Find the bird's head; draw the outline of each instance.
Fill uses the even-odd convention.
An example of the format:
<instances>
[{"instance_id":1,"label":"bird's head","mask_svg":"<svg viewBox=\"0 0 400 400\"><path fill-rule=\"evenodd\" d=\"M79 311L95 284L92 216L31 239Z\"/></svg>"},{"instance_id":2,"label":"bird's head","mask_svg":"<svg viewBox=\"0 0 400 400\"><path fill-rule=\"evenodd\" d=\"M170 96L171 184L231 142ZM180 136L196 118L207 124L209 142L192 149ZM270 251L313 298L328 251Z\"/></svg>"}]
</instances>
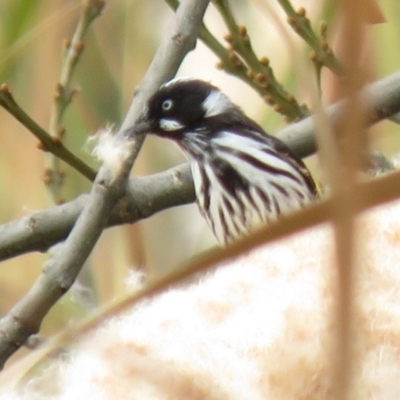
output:
<instances>
[{"instance_id":1,"label":"bird's head","mask_svg":"<svg viewBox=\"0 0 400 400\"><path fill-rule=\"evenodd\" d=\"M133 134L151 133L174 140L178 143L190 160L197 201L201 211L219 240L226 242L248 231L255 221L259 220L268 221L289 210L305 204L316 196L316 185L302 161L292 153L286 145L275 138L266 134L258 124L250 119L217 88L206 82L194 79L175 79L163 85L147 102L137 123L133 128Z\"/></svg>"},{"instance_id":2,"label":"bird's head","mask_svg":"<svg viewBox=\"0 0 400 400\"><path fill-rule=\"evenodd\" d=\"M186 134L200 129L205 126L207 120L227 112L235 107L231 102L227 96L222 93L219 89L207 82L196 79L187 79L177 78L161 86L159 90L149 99L144 108L137 124L134 130L137 133L151 133L179 141Z\"/></svg>"}]
</instances>

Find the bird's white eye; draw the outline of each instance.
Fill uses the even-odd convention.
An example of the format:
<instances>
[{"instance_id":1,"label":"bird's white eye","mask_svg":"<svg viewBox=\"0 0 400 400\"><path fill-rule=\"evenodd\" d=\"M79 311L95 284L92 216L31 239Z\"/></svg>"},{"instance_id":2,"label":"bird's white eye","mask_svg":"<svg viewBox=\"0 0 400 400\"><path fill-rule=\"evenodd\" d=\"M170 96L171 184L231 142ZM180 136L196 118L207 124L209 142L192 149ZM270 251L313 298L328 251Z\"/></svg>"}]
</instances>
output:
<instances>
[{"instance_id":1,"label":"bird's white eye","mask_svg":"<svg viewBox=\"0 0 400 400\"><path fill-rule=\"evenodd\" d=\"M170 99L168 99L164 101L163 102L161 106L163 110L163 111L167 111L171 110L171 109L173 105L173 101Z\"/></svg>"}]
</instances>

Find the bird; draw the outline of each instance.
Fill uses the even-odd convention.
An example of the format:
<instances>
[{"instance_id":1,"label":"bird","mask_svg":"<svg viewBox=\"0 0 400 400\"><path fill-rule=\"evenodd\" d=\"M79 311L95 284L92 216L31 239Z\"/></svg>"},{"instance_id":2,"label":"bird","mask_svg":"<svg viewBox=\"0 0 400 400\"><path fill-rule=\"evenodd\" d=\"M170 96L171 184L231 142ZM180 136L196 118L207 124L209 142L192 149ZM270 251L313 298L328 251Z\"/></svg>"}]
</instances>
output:
<instances>
[{"instance_id":1,"label":"bird","mask_svg":"<svg viewBox=\"0 0 400 400\"><path fill-rule=\"evenodd\" d=\"M314 201L318 196L317 185L303 161L290 150L288 146L277 138L266 133L255 121L251 119L218 88L209 82L194 78L176 78L160 86L145 104L133 130L137 134L153 134L176 142L189 160L196 196L196 201L200 211L220 243L227 244L247 234L262 223L270 223L280 216Z\"/></svg>"}]
</instances>

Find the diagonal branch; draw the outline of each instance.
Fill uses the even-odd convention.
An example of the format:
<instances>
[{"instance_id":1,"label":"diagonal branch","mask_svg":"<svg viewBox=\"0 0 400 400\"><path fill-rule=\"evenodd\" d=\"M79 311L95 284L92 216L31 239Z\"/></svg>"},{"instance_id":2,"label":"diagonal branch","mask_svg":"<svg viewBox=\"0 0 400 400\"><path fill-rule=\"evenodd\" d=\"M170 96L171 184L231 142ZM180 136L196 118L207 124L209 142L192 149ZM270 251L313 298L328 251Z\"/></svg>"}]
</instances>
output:
<instances>
[{"instance_id":1,"label":"diagonal branch","mask_svg":"<svg viewBox=\"0 0 400 400\"><path fill-rule=\"evenodd\" d=\"M120 150L128 148L129 152L121 153L122 157L118 160L118 164L106 160L99 171L83 209L67 239L54 256L45 266L42 273L25 296L13 307L7 315L0 320L0 369L9 357L33 334L38 332L43 319L54 304L71 286L85 261L99 238L108 220L109 215L118 200L122 198L126 190L129 173L141 144L142 140L136 141L128 137L131 126L137 118L146 98L151 95L151 89L155 90L165 80L173 76L186 54L195 47L199 27L208 4L208 0L182 0L171 25L157 51L155 58L159 64L152 63L142 83L140 92L135 98L129 111L115 139L115 145L120 146Z\"/></svg>"},{"instance_id":2,"label":"diagonal branch","mask_svg":"<svg viewBox=\"0 0 400 400\"><path fill-rule=\"evenodd\" d=\"M367 113L369 116L368 124L374 124L395 114L400 111L400 70L367 86L363 92L363 97L369 110ZM278 132L276 136L283 141L301 157L306 157L312 154L316 151L316 144L315 137L312 133L314 129L314 119L312 116L287 127ZM325 108L325 113L328 119L333 123L339 120L345 109L347 101L343 100Z\"/></svg>"},{"instance_id":3,"label":"diagonal branch","mask_svg":"<svg viewBox=\"0 0 400 400\"><path fill-rule=\"evenodd\" d=\"M339 75L343 73L343 68L339 61L334 55L332 50L328 44L325 36L326 24L324 25L321 33L321 37L317 36L311 27L310 21L306 16L305 8L301 8L297 11L295 11L290 1L286 0L278 0L288 17L288 22L297 34L304 39L313 50L314 54L313 61L321 66L324 65L329 68L334 72Z\"/></svg>"},{"instance_id":4,"label":"diagonal branch","mask_svg":"<svg viewBox=\"0 0 400 400\"><path fill-rule=\"evenodd\" d=\"M126 196L119 201L110 216L106 225L111 226L128 223L133 223L150 216L164 209L189 203L195 201L195 195L188 164L184 164L169 170L143 178L131 178ZM51 207L43 211L38 212L0 226L0 261L8 259L28 252L37 251L45 252L52 246L60 241L65 240L83 209L88 197L86 193L65 204Z\"/></svg>"},{"instance_id":5,"label":"diagonal branch","mask_svg":"<svg viewBox=\"0 0 400 400\"><path fill-rule=\"evenodd\" d=\"M39 141L38 147L45 151L50 152L74 168L84 176L90 180L94 180L96 173L94 170L63 145L60 140L54 138L42 128L23 110L19 106L14 99L7 85L3 83L0 88L0 106L7 110L11 115L25 126Z\"/></svg>"}]
</instances>

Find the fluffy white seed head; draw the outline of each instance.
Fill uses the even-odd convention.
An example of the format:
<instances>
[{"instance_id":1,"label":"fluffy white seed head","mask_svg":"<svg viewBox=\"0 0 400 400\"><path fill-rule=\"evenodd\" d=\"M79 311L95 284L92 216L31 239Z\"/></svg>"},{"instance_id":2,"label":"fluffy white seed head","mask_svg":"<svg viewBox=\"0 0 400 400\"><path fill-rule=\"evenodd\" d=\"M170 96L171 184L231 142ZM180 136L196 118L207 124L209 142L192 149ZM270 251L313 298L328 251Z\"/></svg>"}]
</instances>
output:
<instances>
[{"instance_id":1,"label":"fluffy white seed head","mask_svg":"<svg viewBox=\"0 0 400 400\"><path fill-rule=\"evenodd\" d=\"M133 142L127 139L116 136L111 127L102 129L88 139L88 145L93 146L92 151L92 155L98 160L103 163L105 163L112 172L114 176L118 175L122 167L124 162L130 155Z\"/></svg>"}]
</instances>

